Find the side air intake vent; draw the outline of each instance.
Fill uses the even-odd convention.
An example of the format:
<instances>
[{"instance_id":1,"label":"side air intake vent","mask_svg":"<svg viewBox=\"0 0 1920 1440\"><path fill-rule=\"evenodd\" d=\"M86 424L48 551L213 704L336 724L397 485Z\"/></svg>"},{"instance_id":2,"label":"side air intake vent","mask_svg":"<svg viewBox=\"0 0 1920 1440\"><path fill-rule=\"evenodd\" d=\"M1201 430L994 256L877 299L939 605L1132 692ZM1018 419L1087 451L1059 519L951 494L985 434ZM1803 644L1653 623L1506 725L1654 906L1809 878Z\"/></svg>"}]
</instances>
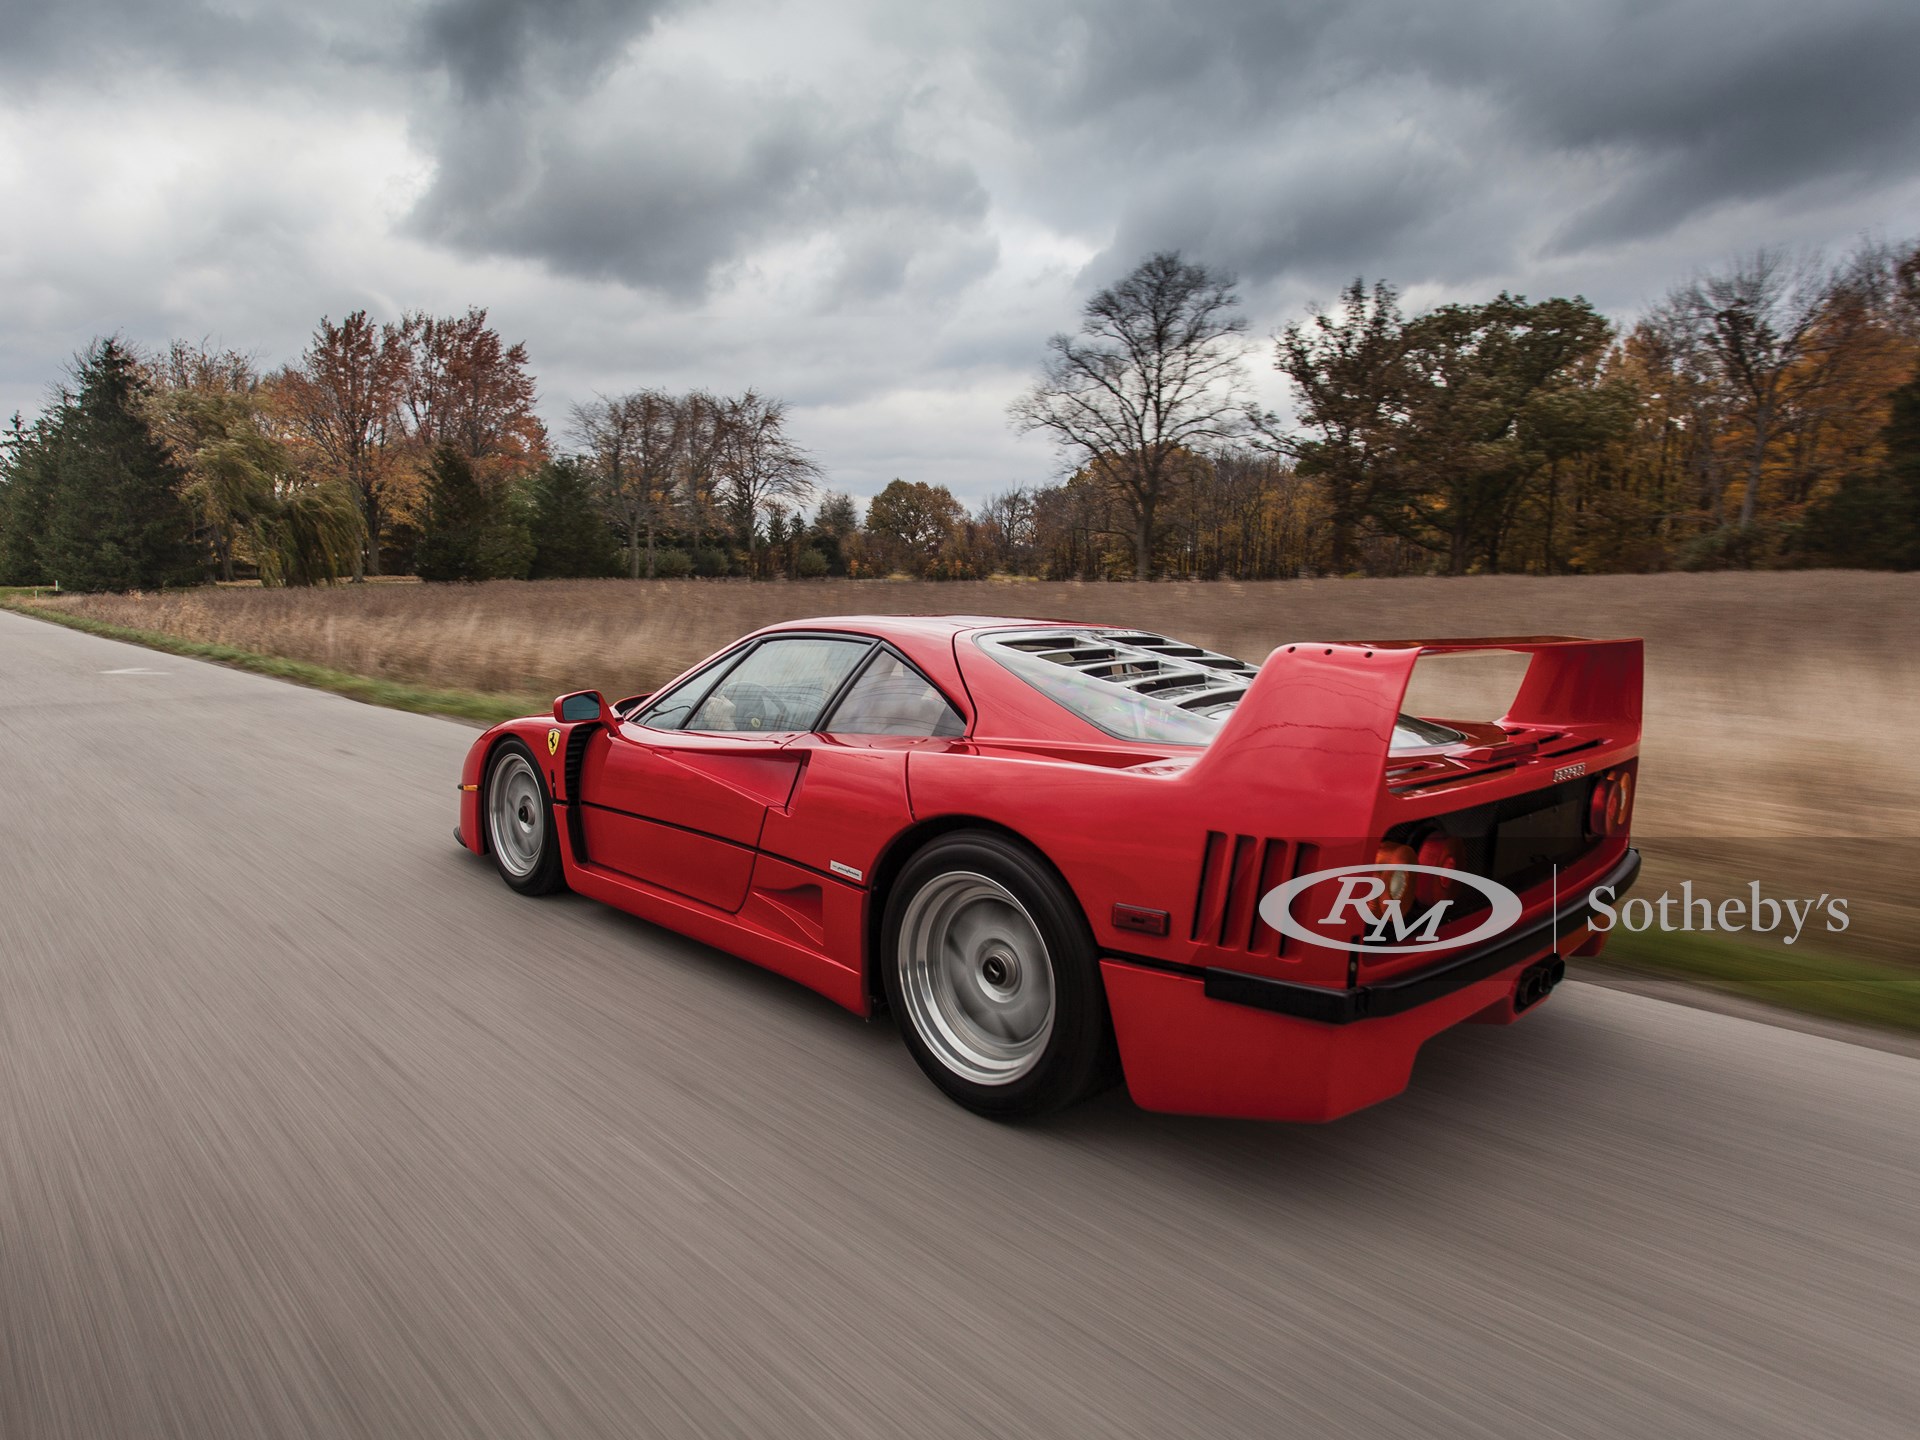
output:
<instances>
[{"instance_id":1,"label":"side air intake vent","mask_svg":"<svg viewBox=\"0 0 1920 1440\"><path fill-rule=\"evenodd\" d=\"M568 802L569 836L577 863L585 863L587 859L582 810L577 802L586 748L593 734L602 727L596 722L578 724L569 732L564 762L565 795Z\"/></svg>"}]
</instances>

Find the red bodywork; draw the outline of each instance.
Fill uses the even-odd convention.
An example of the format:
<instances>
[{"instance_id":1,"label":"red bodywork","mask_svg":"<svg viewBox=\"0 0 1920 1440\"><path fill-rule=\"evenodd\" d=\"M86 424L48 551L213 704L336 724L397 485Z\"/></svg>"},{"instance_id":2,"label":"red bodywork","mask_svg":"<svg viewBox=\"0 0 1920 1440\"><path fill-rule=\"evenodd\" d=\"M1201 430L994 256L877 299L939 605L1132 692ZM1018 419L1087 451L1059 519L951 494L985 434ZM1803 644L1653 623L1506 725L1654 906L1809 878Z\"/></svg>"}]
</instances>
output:
<instances>
[{"instance_id":1,"label":"red bodywork","mask_svg":"<svg viewBox=\"0 0 1920 1440\"><path fill-rule=\"evenodd\" d=\"M1284 645L1272 653L1214 741L1204 748L1117 740L1048 698L989 654L977 637L998 629L1085 624L983 617L834 617L771 627L739 642L789 630L867 635L892 646L942 691L967 723L963 738L694 733L529 717L491 728L471 747L462 776L460 834L469 850L486 853L479 792L491 750L508 735L526 741L552 790L565 877L573 889L789 976L865 1016L881 990L872 969L888 884L917 846L946 829L986 826L1016 836L1048 860L1079 901L1098 948L1127 1085L1137 1104L1162 1111L1290 1120L1327 1120L1398 1094L1425 1039L1464 1020L1512 1021L1522 973L1544 958L1598 950L1578 897L1609 878L1624 888L1638 863L1623 833L1596 840L1554 879L1519 892L1525 909L1499 953L1452 951L1371 956L1336 926L1317 945L1278 935L1258 915L1259 897L1293 874L1374 862L1382 838L1441 814L1488 806L1634 762L1640 736L1641 642L1546 638ZM1466 649L1527 651L1532 662L1508 716L1452 748L1389 754L1393 726L1418 656Z\"/></svg>"}]
</instances>

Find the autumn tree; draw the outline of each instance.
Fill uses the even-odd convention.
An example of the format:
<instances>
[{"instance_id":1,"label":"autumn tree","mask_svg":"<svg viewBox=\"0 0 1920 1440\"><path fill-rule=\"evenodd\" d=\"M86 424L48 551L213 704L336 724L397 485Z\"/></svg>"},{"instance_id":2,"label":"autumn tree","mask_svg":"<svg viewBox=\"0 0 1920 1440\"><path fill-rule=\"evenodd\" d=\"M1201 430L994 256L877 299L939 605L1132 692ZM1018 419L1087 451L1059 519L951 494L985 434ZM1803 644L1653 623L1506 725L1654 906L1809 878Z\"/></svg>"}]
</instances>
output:
<instances>
[{"instance_id":1,"label":"autumn tree","mask_svg":"<svg viewBox=\"0 0 1920 1440\"><path fill-rule=\"evenodd\" d=\"M1239 303L1232 276L1184 260L1178 252L1161 252L1086 302L1078 335L1053 335L1040 382L1011 408L1018 430L1048 434L1076 470L1094 469L1111 483L1130 522L1136 579L1152 578L1160 510L1187 472L1182 454L1241 433L1250 415L1242 367L1246 320L1234 312Z\"/></svg>"},{"instance_id":2,"label":"autumn tree","mask_svg":"<svg viewBox=\"0 0 1920 1440\"><path fill-rule=\"evenodd\" d=\"M1331 570L1343 575L1355 567L1357 534L1372 506L1374 488L1380 478L1377 446L1408 384L1402 357L1404 323L1394 288L1382 281L1370 288L1358 277L1345 288L1335 311L1313 310L1306 321L1288 325L1276 340L1275 366L1292 382L1297 399L1294 432L1276 432L1270 424L1266 427L1303 476L1317 479L1323 487L1330 512Z\"/></svg>"},{"instance_id":3,"label":"autumn tree","mask_svg":"<svg viewBox=\"0 0 1920 1440\"><path fill-rule=\"evenodd\" d=\"M894 479L875 496L867 509L866 530L870 551L887 566L921 574L936 560L942 547L967 517L964 508L945 486Z\"/></svg>"},{"instance_id":4,"label":"autumn tree","mask_svg":"<svg viewBox=\"0 0 1920 1440\"><path fill-rule=\"evenodd\" d=\"M409 382L411 355L408 339L399 326L374 324L364 311L354 311L338 325L323 318L300 362L280 375L275 387L298 436L312 448L322 474L346 485L361 519L362 543L353 568L353 579L380 574L380 541L395 510L411 496L413 475L404 462L405 431L401 406Z\"/></svg>"},{"instance_id":5,"label":"autumn tree","mask_svg":"<svg viewBox=\"0 0 1920 1440\"><path fill-rule=\"evenodd\" d=\"M483 485L530 472L546 456L546 433L534 410L536 390L525 343L508 344L488 322L488 310L472 306L464 316L438 317L416 312L404 316L398 332L406 351L407 367L401 397L412 435L422 454L430 455L441 445L451 445L468 459Z\"/></svg>"},{"instance_id":6,"label":"autumn tree","mask_svg":"<svg viewBox=\"0 0 1920 1440\"><path fill-rule=\"evenodd\" d=\"M1463 574L1477 561L1491 571L1502 568L1504 542L1533 483L1548 460L1528 426L1549 424L1545 403L1557 396L1565 404L1611 338L1610 324L1583 299L1551 299L1535 303L1504 294L1482 305L1445 305L1405 325L1402 354L1407 376L1405 395L1382 446L1387 478L1375 510L1385 527L1442 555L1447 573ZM1569 416L1561 427L1571 435L1577 428Z\"/></svg>"},{"instance_id":7,"label":"autumn tree","mask_svg":"<svg viewBox=\"0 0 1920 1440\"><path fill-rule=\"evenodd\" d=\"M262 420L261 377L248 356L178 340L142 365L147 382L147 415L154 429L187 477L182 493L198 520L201 538L211 548L223 579L234 580L236 553L258 520L273 509L276 479L289 469L288 457Z\"/></svg>"},{"instance_id":8,"label":"autumn tree","mask_svg":"<svg viewBox=\"0 0 1920 1440\"><path fill-rule=\"evenodd\" d=\"M1819 320L1831 294L1831 279L1816 256L1790 257L1777 250L1762 249L1721 271L1705 275L1673 291L1667 300L1678 325L1731 403L1732 416L1744 432L1737 525L1743 530L1753 524L1762 492L1768 449L1781 425L1795 389L1794 373L1818 343Z\"/></svg>"}]
</instances>

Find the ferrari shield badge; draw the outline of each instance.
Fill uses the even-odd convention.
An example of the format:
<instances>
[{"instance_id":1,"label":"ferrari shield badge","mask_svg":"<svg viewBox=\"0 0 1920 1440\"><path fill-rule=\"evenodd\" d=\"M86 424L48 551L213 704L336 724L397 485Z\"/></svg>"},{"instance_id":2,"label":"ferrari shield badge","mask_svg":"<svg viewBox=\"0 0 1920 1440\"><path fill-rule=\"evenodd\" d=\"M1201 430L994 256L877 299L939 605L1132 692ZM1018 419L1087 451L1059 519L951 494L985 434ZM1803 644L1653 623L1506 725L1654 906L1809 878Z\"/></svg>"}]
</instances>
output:
<instances>
[{"instance_id":1,"label":"ferrari shield badge","mask_svg":"<svg viewBox=\"0 0 1920 1440\"><path fill-rule=\"evenodd\" d=\"M546 736L546 743L550 756L556 754L562 734L558 728L548 729Z\"/></svg>"}]
</instances>

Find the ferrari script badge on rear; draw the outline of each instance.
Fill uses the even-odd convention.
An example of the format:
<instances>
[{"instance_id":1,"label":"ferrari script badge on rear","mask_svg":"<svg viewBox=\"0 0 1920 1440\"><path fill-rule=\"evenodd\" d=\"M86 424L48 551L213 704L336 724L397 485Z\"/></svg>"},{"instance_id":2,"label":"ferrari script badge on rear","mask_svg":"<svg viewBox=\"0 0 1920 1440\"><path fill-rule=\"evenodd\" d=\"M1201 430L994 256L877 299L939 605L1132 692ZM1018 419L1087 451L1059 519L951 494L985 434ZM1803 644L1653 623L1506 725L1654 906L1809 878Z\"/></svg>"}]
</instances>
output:
<instances>
[{"instance_id":1,"label":"ferrari script badge on rear","mask_svg":"<svg viewBox=\"0 0 1920 1440\"><path fill-rule=\"evenodd\" d=\"M547 730L546 737L546 743L550 756L556 754L562 734L558 728Z\"/></svg>"}]
</instances>

